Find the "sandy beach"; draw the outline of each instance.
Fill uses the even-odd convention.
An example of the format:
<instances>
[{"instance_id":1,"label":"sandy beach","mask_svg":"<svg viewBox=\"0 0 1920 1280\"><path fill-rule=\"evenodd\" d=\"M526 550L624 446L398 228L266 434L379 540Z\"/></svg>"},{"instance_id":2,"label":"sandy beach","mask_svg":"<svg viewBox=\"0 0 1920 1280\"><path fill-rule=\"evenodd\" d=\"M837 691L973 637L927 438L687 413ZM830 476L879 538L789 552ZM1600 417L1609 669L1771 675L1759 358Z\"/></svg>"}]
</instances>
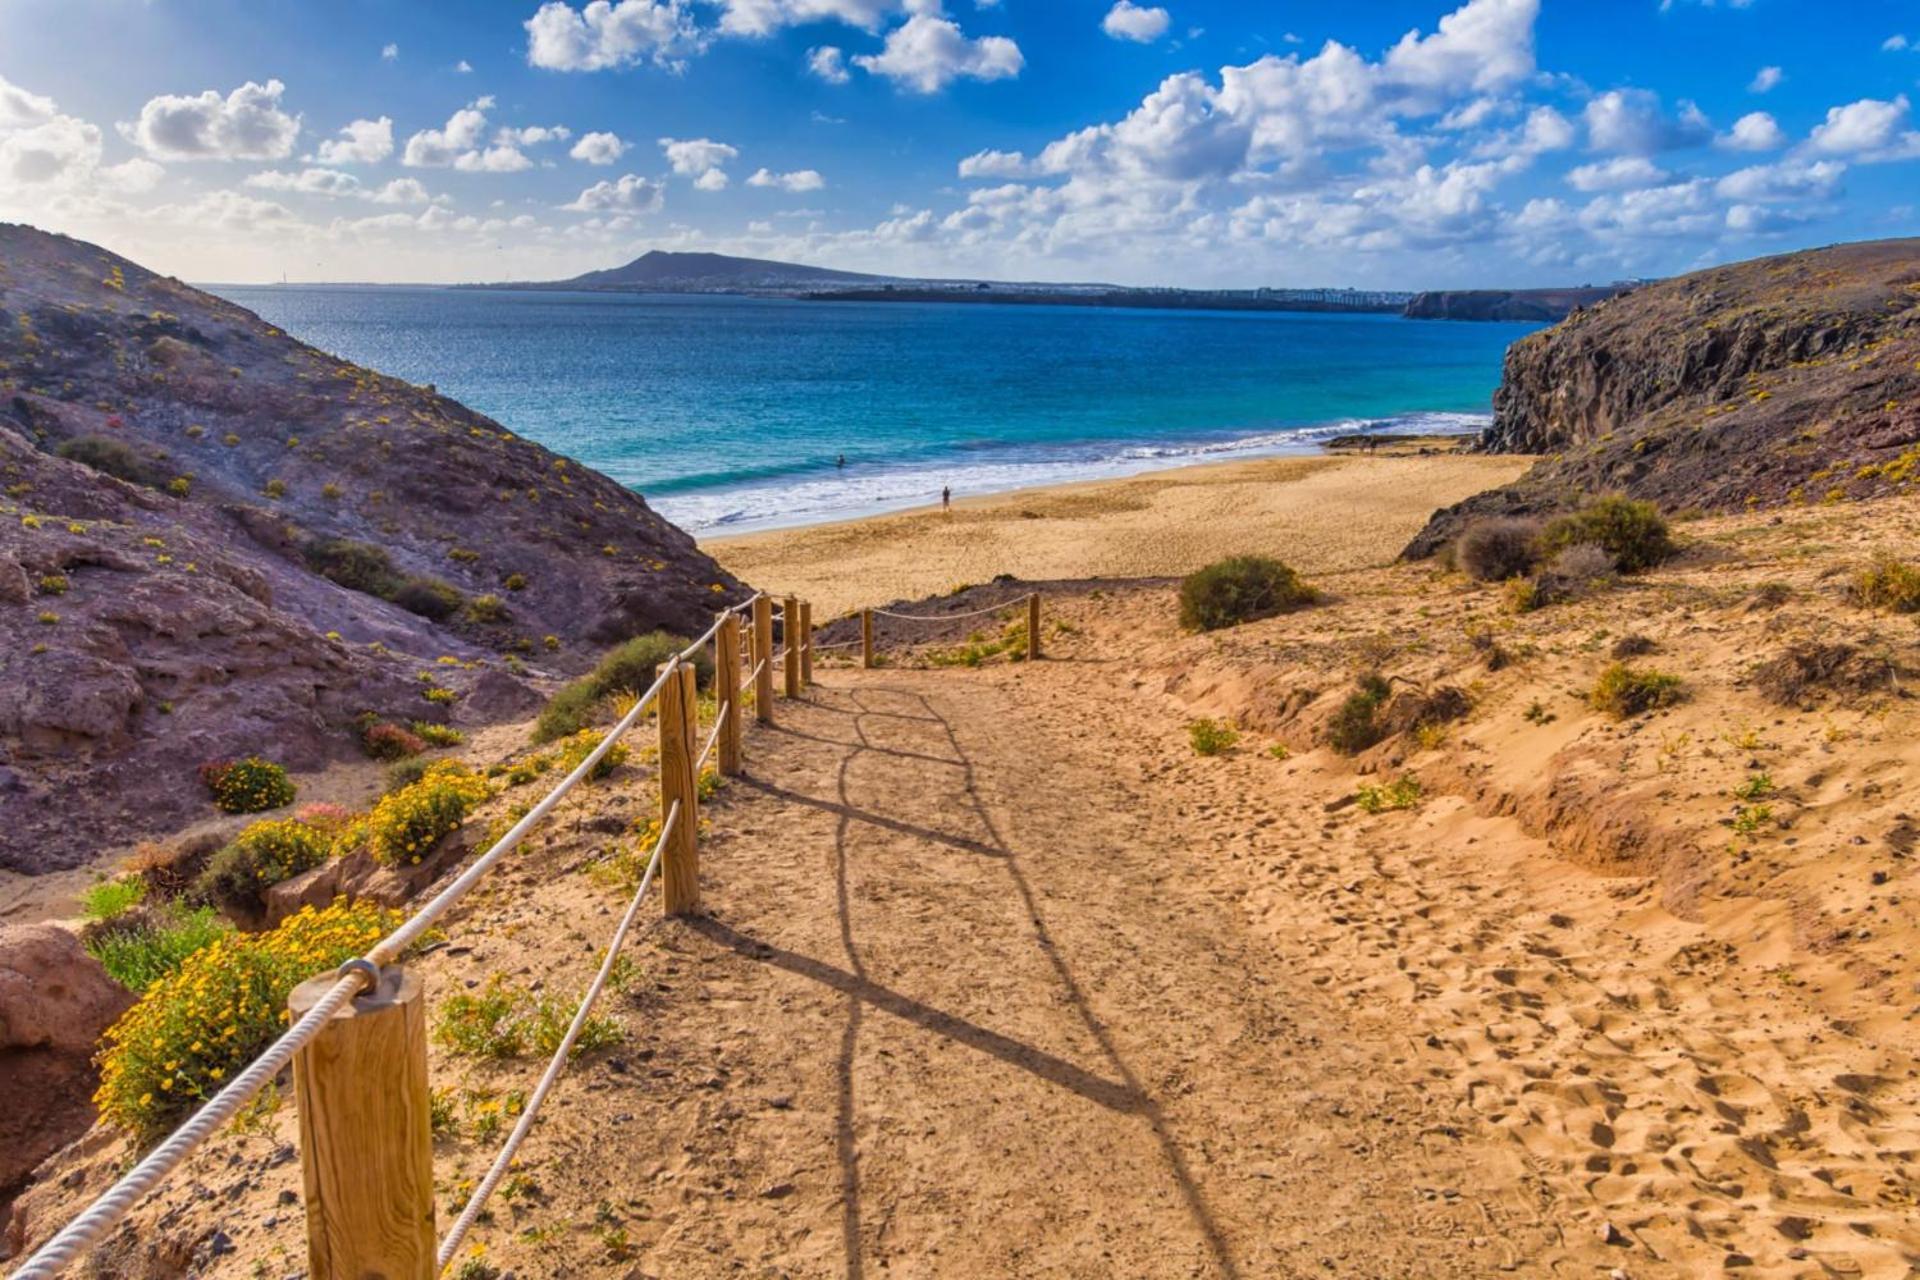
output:
<instances>
[{"instance_id":1,"label":"sandy beach","mask_svg":"<svg viewBox=\"0 0 1920 1280\"><path fill-rule=\"evenodd\" d=\"M744 580L810 597L823 618L869 604L939 593L1005 573L1024 578L1139 577L1185 573L1224 556L1246 553L1274 554L1305 572L1320 574L1388 563L1435 509L1516 478L1532 463L1528 457L1384 454L1272 459L1183 468L1123 479L1018 491L956 501L951 512L923 509L857 520L702 541L702 548Z\"/></svg>"}]
</instances>

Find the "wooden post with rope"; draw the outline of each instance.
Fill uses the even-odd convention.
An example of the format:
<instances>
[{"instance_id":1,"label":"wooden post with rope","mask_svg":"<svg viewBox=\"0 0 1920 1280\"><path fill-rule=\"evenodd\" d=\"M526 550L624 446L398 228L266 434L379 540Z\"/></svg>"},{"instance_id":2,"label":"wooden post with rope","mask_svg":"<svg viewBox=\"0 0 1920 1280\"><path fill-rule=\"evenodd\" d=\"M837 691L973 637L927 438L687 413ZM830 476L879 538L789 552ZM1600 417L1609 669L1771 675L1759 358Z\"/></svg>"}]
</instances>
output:
<instances>
[{"instance_id":1,"label":"wooden post with rope","mask_svg":"<svg viewBox=\"0 0 1920 1280\"><path fill-rule=\"evenodd\" d=\"M752 603L752 660L754 664L754 696L756 719L761 725L773 724L772 700L773 696L772 646L772 604L769 598L763 595Z\"/></svg>"},{"instance_id":2,"label":"wooden post with rope","mask_svg":"<svg viewBox=\"0 0 1920 1280\"><path fill-rule=\"evenodd\" d=\"M431 1114L427 1060L427 1022L420 978L394 965L381 970L375 987L346 1004L293 1059L308 1240L308 1275L315 1280L357 1280L368 1275L397 1280L432 1280L437 1274ZM288 998L291 1015L296 1022L338 984L338 975L330 971L298 985Z\"/></svg>"},{"instance_id":3,"label":"wooden post with rope","mask_svg":"<svg viewBox=\"0 0 1920 1280\"><path fill-rule=\"evenodd\" d=\"M800 609L798 600L792 596L787 596L783 604L782 627L782 640L785 652L784 677L784 695L790 699L798 698L800 694L801 667L800 662Z\"/></svg>"},{"instance_id":4,"label":"wooden post with rope","mask_svg":"<svg viewBox=\"0 0 1920 1280\"><path fill-rule=\"evenodd\" d=\"M665 913L670 916L691 914L698 908L697 793L697 699L695 670L690 664L678 663L658 696L660 811L663 824L678 802L679 812L672 831L661 848L660 879L662 883Z\"/></svg>"},{"instance_id":5,"label":"wooden post with rope","mask_svg":"<svg viewBox=\"0 0 1920 1280\"><path fill-rule=\"evenodd\" d=\"M872 669L874 665L874 646L873 615L871 609L862 609L861 614L861 659L863 669Z\"/></svg>"},{"instance_id":6,"label":"wooden post with rope","mask_svg":"<svg viewBox=\"0 0 1920 1280\"><path fill-rule=\"evenodd\" d=\"M714 680L720 704L720 725L717 746L717 766L719 774L726 777L737 776L742 772L742 721L741 714L740 621L737 613L729 611L722 617L715 641L716 659Z\"/></svg>"},{"instance_id":7,"label":"wooden post with rope","mask_svg":"<svg viewBox=\"0 0 1920 1280\"><path fill-rule=\"evenodd\" d=\"M813 683L813 645L814 635L811 614L811 602L803 599L800 603L800 634L802 638L801 661L801 682L803 687L811 687Z\"/></svg>"},{"instance_id":8,"label":"wooden post with rope","mask_svg":"<svg viewBox=\"0 0 1920 1280\"><path fill-rule=\"evenodd\" d=\"M1042 657L1040 636L1041 618L1041 598L1038 592L1028 595L1027 658L1031 661L1037 661Z\"/></svg>"}]
</instances>

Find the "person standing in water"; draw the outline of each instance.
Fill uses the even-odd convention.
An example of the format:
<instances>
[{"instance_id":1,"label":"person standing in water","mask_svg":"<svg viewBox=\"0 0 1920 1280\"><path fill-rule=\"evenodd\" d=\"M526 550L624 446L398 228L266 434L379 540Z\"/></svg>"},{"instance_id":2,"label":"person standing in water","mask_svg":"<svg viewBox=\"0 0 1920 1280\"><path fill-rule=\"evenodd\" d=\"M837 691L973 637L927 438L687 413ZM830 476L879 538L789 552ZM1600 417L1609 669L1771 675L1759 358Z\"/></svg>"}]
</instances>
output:
<instances>
[{"instance_id":1,"label":"person standing in water","mask_svg":"<svg viewBox=\"0 0 1920 1280\"><path fill-rule=\"evenodd\" d=\"M943 486L941 497L942 501L943 511L950 512L951 502L951 491L950 486Z\"/></svg>"},{"instance_id":2,"label":"person standing in water","mask_svg":"<svg viewBox=\"0 0 1920 1280\"><path fill-rule=\"evenodd\" d=\"M845 454L838 454L836 465L837 469L844 470L846 463Z\"/></svg>"}]
</instances>

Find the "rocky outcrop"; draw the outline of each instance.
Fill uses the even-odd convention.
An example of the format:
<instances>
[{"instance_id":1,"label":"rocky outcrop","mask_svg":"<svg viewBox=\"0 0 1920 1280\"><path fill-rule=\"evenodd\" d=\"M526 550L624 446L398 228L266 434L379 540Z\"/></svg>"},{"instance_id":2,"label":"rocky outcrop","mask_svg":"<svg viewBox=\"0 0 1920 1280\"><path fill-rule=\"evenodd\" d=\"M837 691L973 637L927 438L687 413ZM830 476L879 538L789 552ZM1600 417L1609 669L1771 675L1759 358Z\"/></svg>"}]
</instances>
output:
<instances>
[{"instance_id":1,"label":"rocky outcrop","mask_svg":"<svg viewBox=\"0 0 1920 1280\"><path fill-rule=\"evenodd\" d=\"M95 1082L92 1055L96 1039L132 1002L131 994L112 981L74 935L53 924L0 927L0 1089L6 1104L0 1107L0 1229L4 1226L12 1197L17 1194L34 1167L53 1151L87 1129L95 1117L90 1100Z\"/></svg>"},{"instance_id":2,"label":"rocky outcrop","mask_svg":"<svg viewBox=\"0 0 1920 1280\"><path fill-rule=\"evenodd\" d=\"M287 337L248 312L79 241L0 224L0 847L0 869L34 872L79 863L99 849L210 814L194 770L207 760L259 752L299 770L355 753L358 715L479 722L523 713L539 701L527 679L570 674L592 663L602 646L656 626L691 634L744 590L634 493L433 392L337 360Z\"/></svg>"},{"instance_id":3,"label":"rocky outcrop","mask_svg":"<svg viewBox=\"0 0 1920 1280\"><path fill-rule=\"evenodd\" d=\"M1717 510L1864 499L1906 489L1920 479L1920 239L1842 245L1709 270L1647 286L1569 317L1560 325L1516 342L1508 351L1492 425L1478 444L1487 451L1545 455L1522 480L1439 513L1404 554L1416 558L1436 551L1475 515L1557 510L1593 493L1622 492L1676 509Z\"/></svg>"},{"instance_id":4,"label":"rocky outcrop","mask_svg":"<svg viewBox=\"0 0 1920 1280\"><path fill-rule=\"evenodd\" d=\"M1594 305L1626 291L1629 285L1510 290L1467 290L1422 292L1415 295L1403 312L1405 318L1483 321L1559 321L1580 308Z\"/></svg>"}]
</instances>

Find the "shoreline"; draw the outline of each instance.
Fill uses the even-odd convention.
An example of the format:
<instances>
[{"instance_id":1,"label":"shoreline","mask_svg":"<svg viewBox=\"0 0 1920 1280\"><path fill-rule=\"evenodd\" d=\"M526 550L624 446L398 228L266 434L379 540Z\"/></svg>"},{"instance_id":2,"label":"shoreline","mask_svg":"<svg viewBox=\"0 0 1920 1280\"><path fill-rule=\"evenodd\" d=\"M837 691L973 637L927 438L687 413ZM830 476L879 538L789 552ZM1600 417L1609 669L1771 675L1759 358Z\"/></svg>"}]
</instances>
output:
<instances>
[{"instance_id":1,"label":"shoreline","mask_svg":"<svg viewBox=\"0 0 1920 1280\"><path fill-rule=\"evenodd\" d=\"M1006 574L1029 580L1175 576L1233 554L1272 554L1308 575L1364 568L1390 562L1436 509L1517 478L1535 459L1433 451L1434 442L1408 438L1365 453L1338 447L1317 454L1191 464L1112 479L1089 480L959 498L948 513L934 505L845 520L699 539L699 546L734 574L778 592L802 594L815 601L820 621L866 606L923 598Z\"/></svg>"}]
</instances>

